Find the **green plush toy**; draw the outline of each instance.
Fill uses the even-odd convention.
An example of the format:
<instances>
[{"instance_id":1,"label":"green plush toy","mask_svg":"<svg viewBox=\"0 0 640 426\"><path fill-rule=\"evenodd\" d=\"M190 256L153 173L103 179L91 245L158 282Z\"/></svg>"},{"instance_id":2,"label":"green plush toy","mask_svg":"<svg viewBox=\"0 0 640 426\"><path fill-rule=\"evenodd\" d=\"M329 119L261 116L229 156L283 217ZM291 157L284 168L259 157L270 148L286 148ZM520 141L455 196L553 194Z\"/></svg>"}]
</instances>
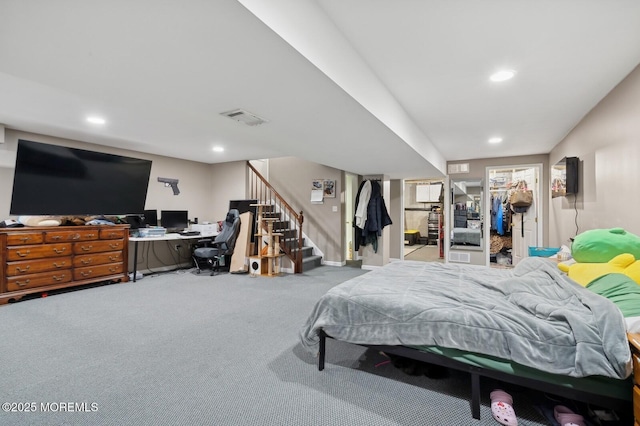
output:
<instances>
[{"instance_id":1,"label":"green plush toy","mask_svg":"<svg viewBox=\"0 0 640 426\"><path fill-rule=\"evenodd\" d=\"M640 237L628 232L621 228L614 228L610 229L597 229L586 231L576 236L571 246L572 256L576 262L593 263L603 263L608 262L620 254L627 253L633 255L635 259L640 259Z\"/></svg>"}]
</instances>

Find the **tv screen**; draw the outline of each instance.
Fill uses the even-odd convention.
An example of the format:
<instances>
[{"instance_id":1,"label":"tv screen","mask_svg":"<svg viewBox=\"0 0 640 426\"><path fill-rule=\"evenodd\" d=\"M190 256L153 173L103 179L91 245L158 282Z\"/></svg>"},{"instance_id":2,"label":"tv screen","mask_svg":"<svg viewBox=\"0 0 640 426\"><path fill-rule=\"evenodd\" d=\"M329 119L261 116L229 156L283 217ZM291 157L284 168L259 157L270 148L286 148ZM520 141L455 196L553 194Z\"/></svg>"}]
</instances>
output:
<instances>
[{"instance_id":1,"label":"tv screen","mask_svg":"<svg viewBox=\"0 0 640 426\"><path fill-rule=\"evenodd\" d=\"M152 161L122 156L24 140L19 140L18 145L10 211L14 215L113 215L140 214L144 211Z\"/></svg>"},{"instance_id":2,"label":"tv screen","mask_svg":"<svg viewBox=\"0 0 640 426\"><path fill-rule=\"evenodd\" d=\"M161 214L160 221L161 225L169 231L182 231L186 228L188 228L188 211L165 210L161 210Z\"/></svg>"}]
</instances>

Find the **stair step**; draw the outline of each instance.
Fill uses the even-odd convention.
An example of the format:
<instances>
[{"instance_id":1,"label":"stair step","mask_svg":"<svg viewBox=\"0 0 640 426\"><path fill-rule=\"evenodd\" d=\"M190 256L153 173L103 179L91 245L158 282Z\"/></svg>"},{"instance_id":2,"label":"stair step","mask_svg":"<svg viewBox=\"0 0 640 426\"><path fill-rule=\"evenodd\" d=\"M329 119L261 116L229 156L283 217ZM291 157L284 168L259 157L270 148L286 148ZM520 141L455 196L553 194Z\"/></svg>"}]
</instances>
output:
<instances>
[{"instance_id":1,"label":"stair step","mask_svg":"<svg viewBox=\"0 0 640 426\"><path fill-rule=\"evenodd\" d=\"M322 256L314 255L310 255L312 256L304 257L302 260L302 272L306 272L317 267L322 265Z\"/></svg>"},{"instance_id":2,"label":"stair step","mask_svg":"<svg viewBox=\"0 0 640 426\"><path fill-rule=\"evenodd\" d=\"M302 247L303 260L308 257L313 257L313 248L311 247Z\"/></svg>"}]
</instances>

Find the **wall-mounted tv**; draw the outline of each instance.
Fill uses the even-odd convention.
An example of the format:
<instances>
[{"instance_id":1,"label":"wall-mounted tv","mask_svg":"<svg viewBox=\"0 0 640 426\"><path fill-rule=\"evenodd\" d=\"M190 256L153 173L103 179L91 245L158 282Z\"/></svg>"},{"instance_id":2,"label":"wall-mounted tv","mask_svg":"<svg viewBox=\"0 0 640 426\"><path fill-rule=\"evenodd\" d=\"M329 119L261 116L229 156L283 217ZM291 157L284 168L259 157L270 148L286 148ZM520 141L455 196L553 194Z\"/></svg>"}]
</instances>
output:
<instances>
[{"instance_id":1,"label":"wall-mounted tv","mask_svg":"<svg viewBox=\"0 0 640 426\"><path fill-rule=\"evenodd\" d=\"M19 140L17 152L10 211L12 215L111 215L140 214L144 212L152 161L24 140Z\"/></svg>"},{"instance_id":2,"label":"wall-mounted tv","mask_svg":"<svg viewBox=\"0 0 640 426\"><path fill-rule=\"evenodd\" d=\"M578 194L578 177L579 157L565 157L554 165L551 167L551 190L552 198L560 197L569 194Z\"/></svg>"}]
</instances>

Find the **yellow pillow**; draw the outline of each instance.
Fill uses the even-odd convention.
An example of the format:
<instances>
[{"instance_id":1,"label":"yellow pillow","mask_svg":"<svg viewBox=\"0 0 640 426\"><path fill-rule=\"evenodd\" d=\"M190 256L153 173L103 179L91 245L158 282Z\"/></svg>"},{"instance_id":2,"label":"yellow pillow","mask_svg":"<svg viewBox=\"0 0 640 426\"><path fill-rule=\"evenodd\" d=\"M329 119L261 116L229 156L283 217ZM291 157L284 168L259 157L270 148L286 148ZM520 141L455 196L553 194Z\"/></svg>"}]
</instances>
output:
<instances>
[{"instance_id":1,"label":"yellow pillow","mask_svg":"<svg viewBox=\"0 0 640 426\"><path fill-rule=\"evenodd\" d=\"M558 266L562 271L567 273L569 277L581 285L585 286L595 279L611 273L621 273L629 276L635 281L640 283L640 261L636 261L634 256L628 252L617 256L606 263L574 263L570 265L560 264Z\"/></svg>"}]
</instances>

